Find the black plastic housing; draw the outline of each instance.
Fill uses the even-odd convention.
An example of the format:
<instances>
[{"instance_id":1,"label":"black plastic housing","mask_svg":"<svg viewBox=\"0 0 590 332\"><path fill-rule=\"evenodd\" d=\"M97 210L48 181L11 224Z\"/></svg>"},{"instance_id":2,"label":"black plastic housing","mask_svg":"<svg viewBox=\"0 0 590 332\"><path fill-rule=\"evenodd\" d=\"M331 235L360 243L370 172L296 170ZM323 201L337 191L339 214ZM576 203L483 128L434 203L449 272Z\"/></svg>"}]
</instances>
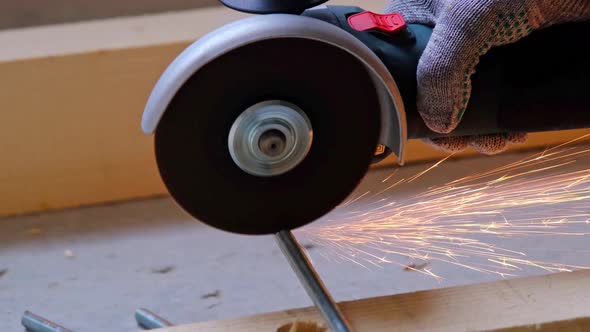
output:
<instances>
[{"instance_id":1,"label":"black plastic housing","mask_svg":"<svg viewBox=\"0 0 590 332\"><path fill-rule=\"evenodd\" d=\"M221 3L230 8L243 12L257 14L284 13L295 14L299 14L309 8L319 5L328 1L329 0L220 0Z\"/></svg>"},{"instance_id":2,"label":"black plastic housing","mask_svg":"<svg viewBox=\"0 0 590 332\"><path fill-rule=\"evenodd\" d=\"M391 73L397 84L403 99L407 118L408 138L425 138L503 133L514 131L533 132L586 128L590 126L590 50L587 45L590 34L590 22L585 22L557 25L537 31L515 43L493 48L481 58L472 79L472 92L466 112L459 126L449 134L436 133L427 128L417 111L416 102L416 73L418 62L432 34L432 26L409 24L406 32L394 35L387 35L377 32L359 32L350 27L347 21L348 16L364 11L360 7L330 6L325 9L305 11L303 15L317 18L338 26L355 36L372 50L380 58Z\"/></svg>"}]
</instances>

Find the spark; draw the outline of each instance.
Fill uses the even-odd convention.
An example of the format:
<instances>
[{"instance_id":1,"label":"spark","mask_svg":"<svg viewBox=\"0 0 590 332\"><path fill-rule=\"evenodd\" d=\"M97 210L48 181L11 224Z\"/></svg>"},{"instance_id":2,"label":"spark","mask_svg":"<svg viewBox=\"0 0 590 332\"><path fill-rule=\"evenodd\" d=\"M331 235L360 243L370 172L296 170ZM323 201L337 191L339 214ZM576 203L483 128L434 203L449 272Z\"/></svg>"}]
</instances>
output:
<instances>
[{"instance_id":1,"label":"spark","mask_svg":"<svg viewBox=\"0 0 590 332\"><path fill-rule=\"evenodd\" d=\"M539 261L529 258L526 252L512 249L501 245L499 239L517 239L534 236L590 236L590 231L571 230L578 224L586 227L590 222L590 168L573 169L573 165L590 156L590 149L572 145L588 138L590 134L504 165L481 172L465 176L402 198L391 195L392 190L415 181L433 171L453 155L448 156L424 170L412 176L396 179L398 168L380 182L385 188L367 192L343 204L336 210L338 223L315 223L296 231L322 248L324 258L354 263L366 268L392 263L440 280L442 276L435 272L433 266L409 265L402 260L426 260L432 263L447 264L477 272L497 275L503 278L517 275L526 269L538 269L549 272L571 271L588 267Z\"/></svg>"},{"instance_id":2,"label":"spark","mask_svg":"<svg viewBox=\"0 0 590 332\"><path fill-rule=\"evenodd\" d=\"M382 183L385 183L386 182L394 176L399 170L400 169L395 169L394 172L384 179L383 178Z\"/></svg>"},{"instance_id":3,"label":"spark","mask_svg":"<svg viewBox=\"0 0 590 332\"><path fill-rule=\"evenodd\" d=\"M369 191L368 191L363 194L346 202L345 202L339 207L345 207L356 202L361 199L365 196L369 194L371 192Z\"/></svg>"},{"instance_id":4,"label":"spark","mask_svg":"<svg viewBox=\"0 0 590 332\"><path fill-rule=\"evenodd\" d=\"M413 176L408 179L408 183L413 181L419 178L432 170L437 167L445 161L453 156L455 154L450 154L436 163L432 166L421 172Z\"/></svg>"}]
</instances>

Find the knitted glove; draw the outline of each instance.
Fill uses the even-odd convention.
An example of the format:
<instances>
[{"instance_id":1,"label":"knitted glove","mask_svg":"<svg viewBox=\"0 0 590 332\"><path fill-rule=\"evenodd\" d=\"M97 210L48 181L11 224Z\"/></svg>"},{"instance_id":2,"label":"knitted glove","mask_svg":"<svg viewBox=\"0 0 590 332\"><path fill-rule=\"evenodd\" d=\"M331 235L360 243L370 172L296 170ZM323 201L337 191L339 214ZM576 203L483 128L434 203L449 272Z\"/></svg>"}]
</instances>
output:
<instances>
[{"instance_id":1,"label":"knitted glove","mask_svg":"<svg viewBox=\"0 0 590 332\"><path fill-rule=\"evenodd\" d=\"M408 22L434 26L431 38L418 64L417 75L418 88L417 105L422 118L430 129L439 133L449 133L457 127L467 107L471 92L471 77L480 58L493 47L516 42L533 32L556 24L590 20L590 0L389 0L385 12L400 12ZM526 133L512 133L503 135L488 135L464 137L431 139L426 141L446 151L460 151L470 146L485 154L494 154L505 150L509 143L521 143L526 141Z\"/></svg>"}]
</instances>

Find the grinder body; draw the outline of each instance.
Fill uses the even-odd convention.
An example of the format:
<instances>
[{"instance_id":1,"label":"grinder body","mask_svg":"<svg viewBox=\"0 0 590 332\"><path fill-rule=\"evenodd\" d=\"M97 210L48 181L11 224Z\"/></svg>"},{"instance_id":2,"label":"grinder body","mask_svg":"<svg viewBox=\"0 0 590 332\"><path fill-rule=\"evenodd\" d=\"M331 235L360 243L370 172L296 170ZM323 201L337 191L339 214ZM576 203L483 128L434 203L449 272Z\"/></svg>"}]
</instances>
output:
<instances>
[{"instance_id":1,"label":"grinder body","mask_svg":"<svg viewBox=\"0 0 590 332\"><path fill-rule=\"evenodd\" d=\"M464 117L458 127L450 133L442 134L429 130L421 119L416 108L416 72L419 59L431 36L433 27L417 24L409 24L406 31L392 34L376 31L358 31L349 24L348 17L365 11L361 8L345 6L324 6L320 8L308 10L303 14L334 24L353 35L366 45L378 56L394 77L404 102L409 139L506 133L511 131L534 132L585 128L590 127L590 50L585 45L590 32L590 22L564 24L547 28L533 33L519 42L493 48L481 58L472 79L472 94Z\"/></svg>"},{"instance_id":2,"label":"grinder body","mask_svg":"<svg viewBox=\"0 0 590 332\"><path fill-rule=\"evenodd\" d=\"M399 33L391 34L375 31L359 31L349 24L350 16L364 12L360 7L320 6L304 11L299 2L286 2L279 6L270 0L255 1L225 0L232 8L266 14L243 19L214 31L192 44L170 64L152 91L142 119L143 132L156 134L156 157L161 176L172 197L192 216L216 228L240 234L268 234L305 225L328 213L352 193L371 165L394 153L402 165L407 139L447 136L491 134L519 131L528 132L580 128L590 126L590 55L578 43L590 33L590 24L584 23L560 26L534 33L523 41L491 50L480 62L472 79L473 91L465 117L459 127L450 134L442 135L427 129L416 109L416 67L432 33L432 27L412 23ZM308 0L308 4L318 4L324 0ZM278 7L286 13L272 13Z\"/></svg>"}]
</instances>

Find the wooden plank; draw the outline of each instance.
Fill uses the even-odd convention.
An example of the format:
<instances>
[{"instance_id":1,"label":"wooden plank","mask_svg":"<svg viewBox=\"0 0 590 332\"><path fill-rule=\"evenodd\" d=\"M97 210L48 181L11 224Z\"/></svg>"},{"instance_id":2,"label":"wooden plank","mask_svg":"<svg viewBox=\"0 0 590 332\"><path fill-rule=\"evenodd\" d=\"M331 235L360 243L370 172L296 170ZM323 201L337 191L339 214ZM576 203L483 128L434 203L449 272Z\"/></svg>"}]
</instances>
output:
<instances>
[{"instance_id":1,"label":"wooden plank","mask_svg":"<svg viewBox=\"0 0 590 332\"><path fill-rule=\"evenodd\" d=\"M0 216L36 212L164 194L165 189L159 178L154 158L152 137L142 134L140 126L141 115L151 89L167 65L193 40L213 29L244 15L222 8L149 16L0 32L0 44L12 46L0 49L0 107L3 111L0 123L0 153L2 164L0 175Z\"/></svg>"},{"instance_id":2,"label":"wooden plank","mask_svg":"<svg viewBox=\"0 0 590 332\"><path fill-rule=\"evenodd\" d=\"M0 216L37 212L167 194L154 162L152 137L144 135L140 129L141 114L151 89L167 65L192 41L215 28L246 15L221 7L182 12L23 29L0 31L0 51L0 163ZM561 142L581 135L581 130L537 135L526 147L535 147ZM409 161L437 159L443 154L418 142L411 142L409 149ZM378 10L383 6L382 0L371 0L363 3L364 8ZM381 164L391 166L396 160L390 157Z\"/></svg>"},{"instance_id":3,"label":"wooden plank","mask_svg":"<svg viewBox=\"0 0 590 332\"><path fill-rule=\"evenodd\" d=\"M220 6L219 0L127 0L123 1L117 0L51 0L37 1L3 0L0 4L0 29L17 28L52 24L76 22L114 17L148 14L197 8L211 6Z\"/></svg>"},{"instance_id":4,"label":"wooden plank","mask_svg":"<svg viewBox=\"0 0 590 332\"><path fill-rule=\"evenodd\" d=\"M503 329L495 330L492 332L553 332L557 331L562 332L582 332L590 330L590 318L579 318L577 319L567 320L555 322L546 323L542 324L533 324Z\"/></svg>"},{"instance_id":5,"label":"wooden plank","mask_svg":"<svg viewBox=\"0 0 590 332\"><path fill-rule=\"evenodd\" d=\"M122 50L155 46L172 47L185 47L191 42L218 27L248 15L234 11L224 7L184 11L175 13L119 18L115 18L85 22L18 29L0 31L0 43L12 46L0 48L0 61L4 67L11 62L18 62L30 60L29 65L36 66L36 60L51 57L92 57L96 52L107 53L116 53ZM164 68L177 54L172 52L169 57L160 60ZM151 56L151 50L145 50L137 55L140 61L145 56ZM96 59L88 58L89 62L96 62ZM102 60L103 64L110 64Z\"/></svg>"},{"instance_id":6,"label":"wooden plank","mask_svg":"<svg viewBox=\"0 0 590 332\"><path fill-rule=\"evenodd\" d=\"M553 327L562 326L564 331L587 331L590 326L590 269L549 275L515 279L450 288L426 291L345 302L340 305L355 330L361 332L423 331L444 332L479 331L526 332L538 328L542 331L557 331ZM303 308L222 321L214 321L163 329L162 332L259 332L264 331L273 332L283 325L296 321L308 321L323 322L315 308Z\"/></svg>"}]
</instances>

